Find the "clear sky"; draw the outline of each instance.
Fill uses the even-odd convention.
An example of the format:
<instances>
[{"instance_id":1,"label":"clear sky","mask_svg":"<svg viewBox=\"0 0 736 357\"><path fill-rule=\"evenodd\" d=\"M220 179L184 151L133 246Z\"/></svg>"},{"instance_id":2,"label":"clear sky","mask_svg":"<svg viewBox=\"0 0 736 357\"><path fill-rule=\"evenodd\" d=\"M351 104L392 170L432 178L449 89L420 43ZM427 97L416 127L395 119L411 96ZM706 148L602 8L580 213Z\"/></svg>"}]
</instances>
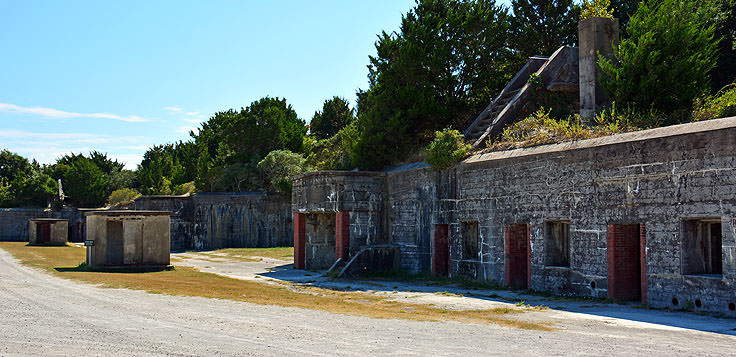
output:
<instances>
[{"instance_id":1,"label":"clear sky","mask_svg":"<svg viewBox=\"0 0 736 357\"><path fill-rule=\"evenodd\" d=\"M52 163L63 154L97 150L126 163L127 168L134 169L147 149L153 145L189 139L189 132L218 111L248 106L251 102L265 96L286 98L303 120L309 121L325 100L335 95L347 98L354 106L356 89L367 88L367 56L375 54L374 44L379 33L396 31L403 15L415 5L413 0L289 0L191 1L187 0L125 1L28 1L0 0L0 147L44 163Z\"/></svg>"},{"instance_id":2,"label":"clear sky","mask_svg":"<svg viewBox=\"0 0 736 357\"><path fill-rule=\"evenodd\" d=\"M127 168L134 169L149 146L190 138L188 132L217 111L243 107L266 95L286 98L302 119L308 121L325 100L335 95L347 98L354 104L356 89L367 87L368 55L375 54L374 43L379 32L397 30L402 15L414 6L413 0L369 0L169 1L0 1L0 146L43 163L51 163L65 153L98 150L126 163Z\"/></svg>"}]
</instances>

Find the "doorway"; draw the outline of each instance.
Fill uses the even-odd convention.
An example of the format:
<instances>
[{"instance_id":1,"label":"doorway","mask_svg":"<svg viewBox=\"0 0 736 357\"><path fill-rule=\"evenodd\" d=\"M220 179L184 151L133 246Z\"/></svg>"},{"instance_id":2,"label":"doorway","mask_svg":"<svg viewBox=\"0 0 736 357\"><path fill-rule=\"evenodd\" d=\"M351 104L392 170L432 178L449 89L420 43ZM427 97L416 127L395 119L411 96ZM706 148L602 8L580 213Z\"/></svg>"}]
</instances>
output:
<instances>
[{"instance_id":1,"label":"doorway","mask_svg":"<svg viewBox=\"0 0 736 357\"><path fill-rule=\"evenodd\" d=\"M608 292L609 298L619 301L646 301L646 258L645 227L641 224L617 224L608 226L607 235L608 286Z\"/></svg>"},{"instance_id":2,"label":"doorway","mask_svg":"<svg viewBox=\"0 0 736 357\"><path fill-rule=\"evenodd\" d=\"M123 265L123 248L124 250L123 233L123 221L107 221L106 251L106 265Z\"/></svg>"},{"instance_id":3,"label":"doorway","mask_svg":"<svg viewBox=\"0 0 736 357\"><path fill-rule=\"evenodd\" d=\"M435 276L440 276L444 277L449 276L450 251L449 226L448 224L436 224L434 232L433 240L432 271Z\"/></svg>"},{"instance_id":4,"label":"doorway","mask_svg":"<svg viewBox=\"0 0 736 357\"><path fill-rule=\"evenodd\" d=\"M529 224L513 224L506 226L505 237L505 265L506 285L518 289L527 289L529 286L530 275L529 262L530 258L529 251Z\"/></svg>"}]
</instances>

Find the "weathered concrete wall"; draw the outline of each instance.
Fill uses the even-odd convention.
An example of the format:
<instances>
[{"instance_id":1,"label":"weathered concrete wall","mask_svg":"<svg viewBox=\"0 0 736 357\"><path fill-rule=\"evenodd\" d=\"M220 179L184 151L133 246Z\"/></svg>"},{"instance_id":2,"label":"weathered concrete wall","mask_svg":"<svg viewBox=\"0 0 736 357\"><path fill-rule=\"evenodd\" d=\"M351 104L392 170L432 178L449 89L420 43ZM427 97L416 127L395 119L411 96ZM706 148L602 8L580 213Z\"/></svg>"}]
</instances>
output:
<instances>
[{"instance_id":1,"label":"weathered concrete wall","mask_svg":"<svg viewBox=\"0 0 736 357\"><path fill-rule=\"evenodd\" d=\"M599 81L600 72L596 64L599 54L609 59L613 59L613 46L617 46L619 42L619 23L617 19L595 17L582 20L578 23L579 39L579 88L580 115L586 119L591 119L598 108L604 106L607 102L606 94Z\"/></svg>"},{"instance_id":2,"label":"weathered concrete wall","mask_svg":"<svg viewBox=\"0 0 736 357\"><path fill-rule=\"evenodd\" d=\"M612 225L640 224L643 247L639 255L644 257L642 268L642 296L651 306L679 308L685 307L736 314L736 178L736 117L580 141L477 155L445 171L417 168L385 172L383 188L372 192L383 202L378 233L387 235L389 244L401 250L401 267L413 272L430 271L433 251L431 237L436 224L450 225L450 274L504 284L512 266L507 266L506 234L510 225L528 226L528 283L530 288L558 293L605 297L609 295L609 264L612 260L608 243ZM696 243L688 243L683 226L692 219L721 222L717 240L722 240L712 265L722 266L721 274L683 274L686 262ZM316 174L295 179L294 211L328 209L325 198L340 180L336 173ZM569 264L548 263L545 236L550 230L546 222L563 222L569 229ZM463 237L463 224L473 227L464 234L477 233L477 240ZM309 198L307 190L324 193ZM464 248L463 244L478 244Z\"/></svg>"},{"instance_id":3,"label":"weathered concrete wall","mask_svg":"<svg viewBox=\"0 0 736 357\"><path fill-rule=\"evenodd\" d=\"M192 231L192 248L197 249L216 249L230 247L264 247L291 246L293 242L292 217L290 201L286 198L260 193L225 193L221 194L209 193L192 195L194 211Z\"/></svg>"},{"instance_id":4,"label":"weathered concrete wall","mask_svg":"<svg viewBox=\"0 0 736 357\"><path fill-rule=\"evenodd\" d=\"M170 230L171 234L171 251L178 251L192 249L216 249L234 247L271 247L292 245L292 220L289 200L279 196L256 192L251 193L202 193L189 196L141 196L126 208L140 210L157 210L171 212Z\"/></svg>"},{"instance_id":5,"label":"weathered concrete wall","mask_svg":"<svg viewBox=\"0 0 736 357\"><path fill-rule=\"evenodd\" d=\"M45 212L42 208L37 209L29 208L30 209L20 208L4 208L0 210L0 240L5 241L27 241L29 236L28 221L35 218L54 218L54 214L50 212Z\"/></svg>"},{"instance_id":6,"label":"weathered concrete wall","mask_svg":"<svg viewBox=\"0 0 736 357\"><path fill-rule=\"evenodd\" d=\"M137 210L147 210L166 211L171 212L170 225L170 238L172 251L180 251L194 248L192 233L193 221L193 200L191 196L140 196L127 208Z\"/></svg>"},{"instance_id":7,"label":"weathered concrete wall","mask_svg":"<svg viewBox=\"0 0 736 357\"><path fill-rule=\"evenodd\" d=\"M90 212L87 217L87 240L94 241L93 246L87 248L87 264L97 267L112 266L164 266L170 264L169 219L169 212L122 210L116 211L106 211Z\"/></svg>"},{"instance_id":8,"label":"weathered concrete wall","mask_svg":"<svg viewBox=\"0 0 736 357\"><path fill-rule=\"evenodd\" d=\"M384 208L382 193L384 182L382 173L360 172L335 172L325 171L317 174L307 174L295 179L292 194L292 208L294 212L311 213L307 217L306 268L311 269L328 268L335 260L336 224L334 212L349 212L349 254L353 255L365 246L388 243L388 237L380 232L383 226L381 213ZM321 215L329 213L330 219Z\"/></svg>"},{"instance_id":9,"label":"weathered concrete wall","mask_svg":"<svg viewBox=\"0 0 736 357\"><path fill-rule=\"evenodd\" d=\"M70 242L80 242L84 240L84 217L83 213L76 210L69 209L65 209L61 211L47 211L41 208L2 208L0 211L0 241L28 241L29 231L28 220L39 218L51 218L64 219L69 220L67 237Z\"/></svg>"}]
</instances>

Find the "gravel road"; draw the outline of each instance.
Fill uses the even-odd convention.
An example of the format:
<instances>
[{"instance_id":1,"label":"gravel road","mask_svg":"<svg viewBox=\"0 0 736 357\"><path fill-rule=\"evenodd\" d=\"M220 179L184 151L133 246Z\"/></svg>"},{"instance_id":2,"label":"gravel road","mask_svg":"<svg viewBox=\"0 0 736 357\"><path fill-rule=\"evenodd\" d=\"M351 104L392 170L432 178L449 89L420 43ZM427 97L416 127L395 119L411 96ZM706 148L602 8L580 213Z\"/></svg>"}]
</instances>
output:
<instances>
[{"instance_id":1,"label":"gravel road","mask_svg":"<svg viewBox=\"0 0 736 357\"><path fill-rule=\"evenodd\" d=\"M53 277L41 271L22 266L5 251L0 250L0 355L272 355L595 355L724 355L736 352L736 337L730 335L608 317L553 310L536 313L540 319L557 322L558 331L542 332L454 322L421 322L363 318L302 309L267 306L213 299L169 296L122 289L107 289ZM692 315L717 330L736 326L736 321Z\"/></svg>"}]
</instances>

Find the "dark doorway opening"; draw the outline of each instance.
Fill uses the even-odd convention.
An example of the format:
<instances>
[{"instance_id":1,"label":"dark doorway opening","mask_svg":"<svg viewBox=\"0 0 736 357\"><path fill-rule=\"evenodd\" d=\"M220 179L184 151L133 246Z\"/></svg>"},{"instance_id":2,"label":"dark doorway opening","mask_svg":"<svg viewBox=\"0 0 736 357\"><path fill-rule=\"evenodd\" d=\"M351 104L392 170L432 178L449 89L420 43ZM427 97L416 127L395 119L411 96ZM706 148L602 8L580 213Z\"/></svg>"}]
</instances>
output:
<instances>
[{"instance_id":1,"label":"dark doorway opening","mask_svg":"<svg viewBox=\"0 0 736 357\"><path fill-rule=\"evenodd\" d=\"M36 230L36 238L37 244L49 244L51 240L51 223L37 223Z\"/></svg>"},{"instance_id":2,"label":"dark doorway opening","mask_svg":"<svg viewBox=\"0 0 736 357\"><path fill-rule=\"evenodd\" d=\"M435 227L433 240L432 269L434 275L439 276L449 276L449 270L450 256L449 252L450 248L449 231L449 224L437 224Z\"/></svg>"},{"instance_id":3,"label":"dark doorway opening","mask_svg":"<svg viewBox=\"0 0 736 357\"><path fill-rule=\"evenodd\" d=\"M607 239L608 283L608 292L611 299L619 301L646 301L646 274L645 227L641 224L617 224L608 226Z\"/></svg>"},{"instance_id":4,"label":"dark doorway opening","mask_svg":"<svg viewBox=\"0 0 736 357\"><path fill-rule=\"evenodd\" d=\"M506 285L510 286L514 288L525 289L529 287L530 274L529 263L530 258L529 251L529 225L525 224L514 224L506 226L505 237L505 265Z\"/></svg>"},{"instance_id":5,"label":"dark doorway opening","mask_svg":"<svg viewBox=\"0 0 736 357\"><path fill-rule=\"evenodd\" d=\"M123 221L107 221L106 253L106 265L123 265Z\"/></svg>"}]
</instances>

